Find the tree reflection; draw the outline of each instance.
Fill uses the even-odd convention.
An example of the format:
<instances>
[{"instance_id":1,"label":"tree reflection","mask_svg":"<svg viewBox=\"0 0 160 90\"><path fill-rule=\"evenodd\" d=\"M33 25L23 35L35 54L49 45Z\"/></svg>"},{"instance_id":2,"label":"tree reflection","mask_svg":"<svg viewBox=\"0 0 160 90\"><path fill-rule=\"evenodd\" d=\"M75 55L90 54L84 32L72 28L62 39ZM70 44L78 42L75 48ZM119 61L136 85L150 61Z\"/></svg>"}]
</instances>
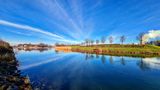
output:
<instances>
[{"instance_id":1,"label":"tree reflection","mask_svg":"<svg viewBox=\"0 0 160 90\"><path fill-rule=\"evenodd\" d=\"M137 61L138 68L139 66L141 70L158 69L160 69L160 60L157 59L159 58L152 58L154 59L150 58L139 58L141 59ZM85 56L85 60L94 60L94 58L100 60L101 60L102 64L106 64L106 56L104 55L100 55L98 54L94 55L96 54L86 53ZM109 64L113 64L117 63L123 65L124 67L127 63L127 59L126 61L124 56L119 57L119 58L118 62L116 58L114 59L116 59L115 62L113 57L115 56L109 56Z\"/></svg>"},{"instance_id":2,"label":"tree reflection","mask_svg":"<svg viewBox=\"0 0 160 90\"><path fill-rule=\"evenodd\" d=\"M150 68L148 64L143 61L143 58L141 58L138 62L137 64L140 68L142 70L149 70Z\"/></svg>"},{"instance_id":3,"label":"tree reflection","mask_svg":"<svg viewBox=\"0 0 160 90\"><path fill-rule=\"evenodd\" d=\"M86 53L85 56L85 60L88 60L89 56L90 55Z\"/></svg>"},{"instance_id":4,"label":"tree reflection","mask_svg":"<svg viewBox=\"0 0 160 90\"><path fill-rule=\"evenodd\" d=\"M97 53L96 56L97 60L99 57L99 55Z\"/></svg>"},{"instance_id":5,"label":"tree reflection","mask_svg":"<svg viewBox=\"0 0 160 90\"><path fill-rule=\"evenodd\" d=\"M111 55L109 59L110 63L110 64L114 64L113 59L113 57Z\"/></svg>"},{"instance_id":6,"label":"tree reflection","mask_svg":"<svg viewBox=\"0 0 160 90\"><path fill-rule=\"evenodd\" d=\"M105 55L102 55L101 58L102 63L105 64L106 60L106 59Z\"/></svg>"},{"instance_id":7,"label":"tree reflection","mask_svg":"<svg viewBox=\"0 0 160 90\"><path fill-rule=\"evenodd\" d=\"M91 59L94 59L94 55L92 53L90 56Z\"/></svg>"},{"instance_id":8,"label":"tree reflection","mask_svg":"<svg viewBox=\"0 0 160 90\"><path fill-rule=\"evenodd\" d=\"M57 50L55 50L55 53L58 54L60 52Z\"/></svg>"},{"instance_id":9,"label":"tree reflection","mask_svg":"<svg viewBox=\"0 0 160 90\"><path fill-rule=\"evenodd\" d=\"M85 60L89 60L94 58L94 56L92 54L88 53L86 53L85 56Z\"/></svg>"},{"instance_id":10,"label":"tree reflection","mask_svg":"<svg viewBox=\"0 0 160 90\"><path fill-rule=\"evenodd\" d=\"M120 61L122 65L126 65L124 57L122 56Z\"/></svg>"}]
</instances>

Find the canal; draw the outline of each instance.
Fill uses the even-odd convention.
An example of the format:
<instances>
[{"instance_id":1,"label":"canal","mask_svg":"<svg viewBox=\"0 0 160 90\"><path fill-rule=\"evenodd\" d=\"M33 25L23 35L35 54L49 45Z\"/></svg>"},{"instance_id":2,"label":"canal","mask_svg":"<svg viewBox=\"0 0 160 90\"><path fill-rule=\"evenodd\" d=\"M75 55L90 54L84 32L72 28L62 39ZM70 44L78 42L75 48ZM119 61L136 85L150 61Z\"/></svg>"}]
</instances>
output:
<instances>
[{"instance_id":1,"label":"canal","mask_svg":"<svg viewBox=\"0 0 160 90\"><path fill-rule=\"evenodd\" d=\"M16 53L16 57L20 64L19 69L20 69L22 73L20 74L25 75L27 75L30 79L30 81L34 89L47 90L160 90L160 58L156 57L152 58L140 58L130 57L116 56L102 55L90 54L86 54L71 52L57 52L54 50L50 50L46 51L19 51Z\"/></svg>"}]
</instances>

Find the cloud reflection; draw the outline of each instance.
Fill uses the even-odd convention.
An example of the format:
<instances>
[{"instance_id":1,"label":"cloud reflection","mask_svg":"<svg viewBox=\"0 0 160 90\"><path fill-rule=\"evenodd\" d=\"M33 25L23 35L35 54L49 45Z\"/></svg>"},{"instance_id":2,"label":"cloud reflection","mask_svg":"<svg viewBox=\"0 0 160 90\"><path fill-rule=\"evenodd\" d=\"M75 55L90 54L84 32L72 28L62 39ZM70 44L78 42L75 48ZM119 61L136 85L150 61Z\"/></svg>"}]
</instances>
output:
<instances>
[{"instance_id":1,"label":"cloud reflection","mask_svg":"<svg viewBox=\"0 0 160 90\"><path fill-rule=\"evenodd\" d=\"M143 58L142 61L144 65L145 63L145 66L151 69L159 69L160 71L160 58Z\"/></svg>"},{"instance_id":2,"label":"cloud reflection","mask_svg":"<svg viewBox=\"0 0 160 90\"><path fill-rule=\"evenodd\" d=\"M60 59L65 57L63 56L59 56L52 58L41 62L35 63L28 65L20 67L21 70L25 70L28 69L39 66L45 64L55 61L59 60Z\"/></svg>"}]
</instances>

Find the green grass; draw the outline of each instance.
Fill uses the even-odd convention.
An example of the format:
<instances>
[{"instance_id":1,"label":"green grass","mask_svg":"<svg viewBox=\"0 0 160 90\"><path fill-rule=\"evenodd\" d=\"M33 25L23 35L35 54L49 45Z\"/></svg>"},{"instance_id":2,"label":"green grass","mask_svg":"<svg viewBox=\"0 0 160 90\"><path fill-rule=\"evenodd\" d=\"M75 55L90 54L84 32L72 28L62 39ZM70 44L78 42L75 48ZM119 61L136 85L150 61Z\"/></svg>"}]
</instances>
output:
<instances>
[{"instance_id":1,"label":"green grass","mask_svg":"<svg viewBox=\"0 0 160 90\"><path fill-rule=\"evenodd\" d=\"M72 46L71 45L72 49L77 49L77 48L85 50L90 50L98 48L100 48L104 50L118 50L133 51L159 51L160 53L160 47L159 46L147 45L143 46L137 45L132 46L134 45L128 46L130 45L112 45L108 46L110 45L106 45L104 46L100 45L98 46Z\"/></svg>"},{"instance_id":2,"label":"green grass","mask_svg":"<svg viewBox=\"0 0 160 90\"><path fill-rule=\"evenodd\" d=\"M131 56L144 56L142 57L147 56L160 56L160 48L159 46L149 45L121 45L117 44L111 45L108 44L106 45L90 46L71 46L73 51L79 50L85 52L87 52L96 53L92 50L97 49L101 49L103 51L107 51L100 54L107 54L118 55L122 55L126 56L124 55ZM111 52L108 52L109 51ZM156 54L158 55L155 55Z\"/></svg>"}]
</instances>

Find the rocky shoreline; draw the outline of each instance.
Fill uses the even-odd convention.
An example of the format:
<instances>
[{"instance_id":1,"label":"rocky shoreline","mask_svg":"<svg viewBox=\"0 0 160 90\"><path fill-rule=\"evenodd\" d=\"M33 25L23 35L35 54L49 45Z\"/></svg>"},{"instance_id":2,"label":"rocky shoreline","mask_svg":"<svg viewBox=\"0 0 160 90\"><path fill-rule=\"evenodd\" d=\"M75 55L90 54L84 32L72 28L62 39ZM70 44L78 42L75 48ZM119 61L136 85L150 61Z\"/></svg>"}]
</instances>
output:
<instances>
[{"instance_id":1,"label":"rocky shoreline","mask_svg":"<svg viewBox=\"0 0 160 90\"><path fill-rule=\"evenodd\" d=\"M22 71L18 70L18 64L19 66L17 59L16 61L15 55L13 51L12 47L7 48L2 46L0 46L0 90L32 90L32 89L29 78L25 76L23 76L22 77L21 72Z\"/></svg>"}]
</instances>

